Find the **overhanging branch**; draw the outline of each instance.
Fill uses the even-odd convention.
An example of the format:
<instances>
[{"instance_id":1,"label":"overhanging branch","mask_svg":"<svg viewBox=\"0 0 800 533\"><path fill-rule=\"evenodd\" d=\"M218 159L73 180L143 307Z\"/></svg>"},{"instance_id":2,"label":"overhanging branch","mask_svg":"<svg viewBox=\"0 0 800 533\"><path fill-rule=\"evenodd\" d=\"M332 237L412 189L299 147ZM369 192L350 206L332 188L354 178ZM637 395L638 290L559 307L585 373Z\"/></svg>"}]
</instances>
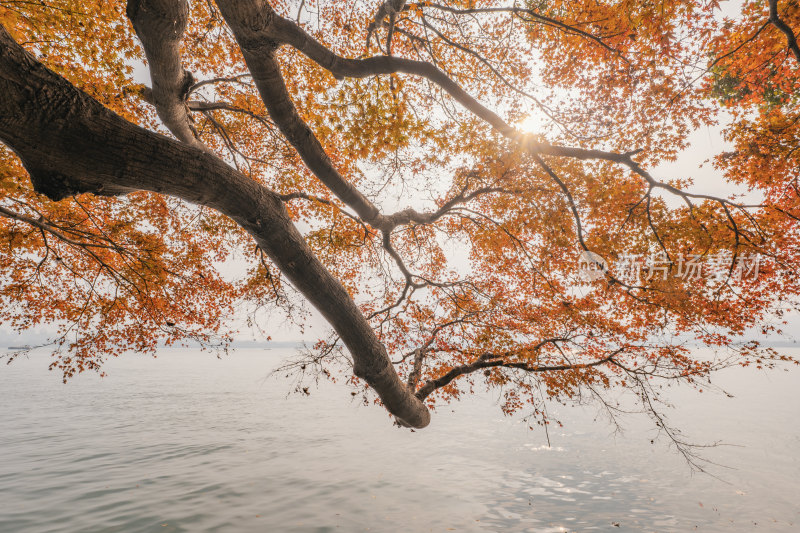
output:
<instances>
[{"instance_id":1,"label":"overhanging branch","mask_svg":"<svg viewBox=\"0 0 800 533\"><path fill-rule=\"evenodd\" d=\"M483 354L471 363L456 367L438 378L430 380L416 391L417 397L423 400L436 390L446 386L459 377L483 369L498 367L514 369L534 373L553 372L584 369L614 362L614 357L625 349L620 347L605 357L586 363L582 363L554 365L532 365L526 362L512 361L507 360L508 354ZM568 340L564 338L556 338L543 341L534 347L533 351L537 351L548 344L554 344Z\"/></svg>"},{"instance_id":2,"label":"overhanging branch","mask_svg":"<svg viewBox=\"0 0 800 533\"><path fill-rule=\"evenodd\" d=\"M193 203L208 206L231 218L249 233L298 290L317 308L339 334L353 357L355 374L365 380L378 394L389 411L412 427L425 427L431 417L423 403L412 394L396 373L382 344L344 287L320 262L292 222L279 195L235 170L213 155L141 128L123 119L44 66L15 42L4 28L0 26L0 127L0 140L14 150L30 173L35 189L55 200L83 192L96 192L143 190L174 196Z\"/></svg>"}]
</instances>

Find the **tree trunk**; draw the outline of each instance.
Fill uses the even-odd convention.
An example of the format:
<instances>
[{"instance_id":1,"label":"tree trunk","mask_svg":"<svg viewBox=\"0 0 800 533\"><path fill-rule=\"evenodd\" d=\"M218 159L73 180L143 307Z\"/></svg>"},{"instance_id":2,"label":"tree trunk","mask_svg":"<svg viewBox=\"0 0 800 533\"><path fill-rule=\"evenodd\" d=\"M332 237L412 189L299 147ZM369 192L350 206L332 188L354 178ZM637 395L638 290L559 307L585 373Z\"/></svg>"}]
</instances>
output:
<instances>
[{"instance_id":1,"label":"tree trunk","mask_svg":"<svg viewBox=\"0 0 800 533\"><path fill-rule=\"evenodd\" d=\"M365 380L378 394L388 410L408 425L420 428L429 424L430 413L399 378L385 350L367 321L339 281L331 275L316 257L292 222L281 201L275 193L233 169L217 157L198 149L146 130L126 121L42 65L14 41L0 25L0 139L17 153L30 175L35 190L54 200L85 192L106 195L117 195L136 190L153 191L210 207L228 216L248 232L294 285L321 313L335 329L353 356L355 375Z\"/></svg>"}]
</instances>

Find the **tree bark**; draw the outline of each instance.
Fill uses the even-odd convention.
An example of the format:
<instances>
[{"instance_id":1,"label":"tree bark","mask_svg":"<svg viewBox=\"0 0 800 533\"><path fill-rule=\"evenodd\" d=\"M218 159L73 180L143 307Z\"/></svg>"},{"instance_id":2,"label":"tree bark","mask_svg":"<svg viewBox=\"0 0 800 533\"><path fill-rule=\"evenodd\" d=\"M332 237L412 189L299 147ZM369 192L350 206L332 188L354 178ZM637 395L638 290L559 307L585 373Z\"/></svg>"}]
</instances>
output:
<instances>
[{"instance_id":1,"label":"tree bark","mask_svg":"<svg viewBox=\"0 0 800 533\"><path fill-rule=\"evenodd\" d=\"M785 21L780 18L778 11L778 0L769 0L769 22L771 23L786 36L788 50L791 51L797 61L800 62L800 45L798 45L797 37L792 29Z\"/></svg>"},{"instance_id":2,"label":"tree bark","mask_svg":"<svg viewBox=\"0 0 800 533\"><path fill-rule=\"evenodd\" d=\"M167 128L181 141L197 148L206 149L197 138L189 117L185 101L185 97L194 80L193 76L181 66L180 53L182 38L188 24L189 10L188 0L128 0L126 12L144 48L152 80L152 99L159 117Z\"/></svg>"},{"instance_id":3,"label":"tree bark","mask_svg":"<svg viewBox=\"0 0 800 533\"><path fill-rule=\"evenodd\" d=\"M277 22L282 20L267 2L260 0L217 0L217 4L223 17L235 36L246 63L270 116L316 177L365 222L379 229L385 229L385 221L375 205L338 172L316 136L300 116L288 92L275 54L279 45L284 43L284 36L275 32Z\"/></svg>"},{"instance_id":4,"label":"tree bark","mask_svg":"<svg viewBox=\"0 0 800 533\"><path fill-rule=\"evenodd\" d=\"M378 394L388 410L409 426L420 428L429 424L430 415L426 407L400 380L385 350L367 321L339 281L333 277L316 257L292 222L280 199L274 192L235 170L218 158L202 150L146 130L126 121L45 67L14 41L4 28L0 25L0 140L13 149L28 170L35 190L54 200L85 192L106 195L117 195L136 190L146 190L177 197L193 203L208 206L228 216L249 233L298 290L315 306L334 328L352 354L355 375L365 380Z\"/></svg>"}]
</instances>

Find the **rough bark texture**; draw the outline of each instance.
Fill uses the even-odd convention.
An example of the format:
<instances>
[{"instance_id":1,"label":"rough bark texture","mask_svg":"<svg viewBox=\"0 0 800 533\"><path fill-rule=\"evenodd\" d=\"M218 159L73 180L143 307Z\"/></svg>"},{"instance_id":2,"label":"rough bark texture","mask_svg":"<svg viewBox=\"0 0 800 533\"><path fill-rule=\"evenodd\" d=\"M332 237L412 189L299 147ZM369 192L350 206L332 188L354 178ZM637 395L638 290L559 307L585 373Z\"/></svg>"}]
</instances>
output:
<instances>
[{"instance_id":1,"label":"rough bark texture","mask_svg":"<svg viewBox=\"0 0 800 533\"><path fill-rule=\"evenodd\" d=\"M272 191L236 171L216 157L199 149L143 129L126 121L42 65L14 41L0 25L0 139L17 153L30 174L35 189L55 200L83 192L114 195L136 190L145 190L169 195L212 208L230 217L249 233L295 286L322 314L336 330L353 356L355 374L365 380L378 394L389 411L411 427L425 427L431 419L428 410L398 377L383 346L362 314L342 286L317 259L291 221L279 197Z\"/></svg>"},{"instance_id":2,"label":"rough bark texture","mask_svg":"<svg viewBox=\"0 0 800 533\"><path fill-rule=\"evenodd\" d=\"M159 117L167 128L180 140L194 147L205 149L197 139L188 114L185 98L189 88L194 82L193 76L181 66L180 49L183 34L188 24L189 10L188 0L128 0L126 12L144 48L152 80L152 99Z\"/></svg>"}]
</instances>

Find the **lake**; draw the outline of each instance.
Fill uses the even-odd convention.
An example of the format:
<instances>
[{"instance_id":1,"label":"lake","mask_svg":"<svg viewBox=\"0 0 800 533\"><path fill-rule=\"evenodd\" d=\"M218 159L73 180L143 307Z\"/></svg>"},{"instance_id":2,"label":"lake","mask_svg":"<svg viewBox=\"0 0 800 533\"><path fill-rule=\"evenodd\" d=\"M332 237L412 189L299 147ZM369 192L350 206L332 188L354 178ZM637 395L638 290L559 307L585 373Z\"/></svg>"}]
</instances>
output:
<instances>
[{"instance_id":1,"label":"lake","mask_svg":"<svg viewBox=\"0 0 800 533\"><path fill-rule=\"evenodd\" d=\"M677 389L669 392L677 407L669 416L695 442L723 441L729 444L702 451L705 457L724 466L711 468L716 477L691 472L685 461L663 441L656 440L652 425L641 417L628 417L625 432L619 435L590 408L549 407L565 426L550 429L551 448L541 428L531 431L521 417L503 417L491 393L437 408L430 427L414 432L394 427L383 409L354 401L346 387L326 382L306 395L289 394L292 381L267 375L289 353L285 350L241 349L225 358L188 350L164 350L157 359L133 354L108 362L106 378L85 374L62 386L59 375L47 371L48 355L34 354L0 370L0 532L356 531L500 531L525 532L606 531L800 531L800 371L727 370L717 381L736 397Z\"/></svg>"}]
</instances>

